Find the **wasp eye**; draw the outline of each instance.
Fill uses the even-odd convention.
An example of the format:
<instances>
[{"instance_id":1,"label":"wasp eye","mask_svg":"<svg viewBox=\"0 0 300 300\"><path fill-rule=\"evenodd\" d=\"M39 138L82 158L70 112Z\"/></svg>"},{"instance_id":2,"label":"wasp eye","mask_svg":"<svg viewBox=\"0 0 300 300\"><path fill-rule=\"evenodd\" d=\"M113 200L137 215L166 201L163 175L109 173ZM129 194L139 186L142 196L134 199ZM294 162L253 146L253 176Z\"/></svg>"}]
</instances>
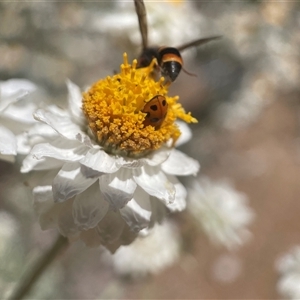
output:
<instances>
[{"instance_id":1,"label":"wasp eye","mask_svg":"<svg viewBox=\"0 0 300 300\"><path fill-rule=\"evenodd\" d=\"M167 102L166 104L166 100L163 100L162 103L163 106L166 106Z\"/></svg>"},{"instance_id":2,"label":"wasp eye","mask_svg":"<svg viewBox=\"0 0 300 300\"><path fill-rule=\"evenodd\" d=\"M157 105L152 105L150 106L151 110L156 111L158 109Z\"/></svg>"}]
</instances>

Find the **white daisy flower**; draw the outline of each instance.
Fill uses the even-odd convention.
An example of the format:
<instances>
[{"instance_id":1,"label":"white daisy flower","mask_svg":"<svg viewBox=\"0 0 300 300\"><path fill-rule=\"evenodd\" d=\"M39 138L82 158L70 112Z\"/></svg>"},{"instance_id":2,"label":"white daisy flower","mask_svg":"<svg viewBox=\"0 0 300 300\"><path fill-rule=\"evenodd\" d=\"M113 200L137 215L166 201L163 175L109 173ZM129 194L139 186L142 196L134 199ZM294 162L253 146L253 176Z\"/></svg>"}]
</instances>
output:
<instances>
[{"instance_id":1,"label":"white daisy flower","mask_svg":"<svg viewBox=\"0 0 300 300\"><path fill-rule=\"evenodd\" d=\"M18 79L13 79L0 82L0 155L0 159L13 162L16 154L22 151L22 147L18 146L22 131L27 130L35 121L33 118L32 114L37 108L35 103L26 96L30 93L36 90L36 86L28 80Z\"/></svg>"},{"instance_id":2,"label":"white daisy flower","mask_svg":"<svg viewBox=\"0 0 300 300\"><path fill-rule=\"evenodd\" d=\"M159 225L155 225L146 235L140 234L134 242L127 246L121 246L111 257L113 266L117 274L124 276L129 276L136 280L151 274L156 274L175 263L179 259L180 249L180 238L177 227L171 221L166 221Z\"/></svg>"},{"instance_id":3,"label":"white daisy flower","mask_svg":"<svg viewBox=\"0 0 300 300\"><path fill-rule=\"evenodd\" d=\"M36 144L23 162L21 172L42 171L37 175L44 183L35 183L33 191L36 209L39 215L42 228L58 227L63 236L80 236L89 245L105 245L113 251L119 246L117 242L127 243L143 228L151 227L156 221L160 221L166 207L171 212L184 210L186 203L186 190L176 177L197 174L200 163L172 147L180 135L180 129L174 122L178 117L188 122L197 122L190 114L186 114L178 102L178 97L167 97L167 87L163 85L163 78L157 82L150 77L154 64L144 69L136 69L136 61L130 66L125 55L120 74L98 81L82 96L79 88L68 81L69 97L69 110L62 110L53 107L43 110L38 110L34 115L35 119L48 126L50 131L41 132L36 128L29 133L28 138L39 134L44 142ZM157 101L156 94L167 102L167 114L155 115L155 109L161 110L160 103L154 102L154 112L145 112L150 99ZM162 122L158 125L152 125L156 117ZM122 240L120 237L124 231L127 237Z\"/></svg>"},{"instance_id":4,"label":"white daisy flower","mask_svg":"<svg viewBox=\"0 0 300 300\"><path fill-rule=\"evenodd\" d=\"M276 261L276 268L280 274L280 278L277 284L277 289L280 294L286 299L300 299L300 246L294 247L287 253L281 257Z\"/></svg>"},{"instance_id":5,"label":"white daisy flower","mask_svg":"<svg viewBox=\"0 0 300 300\"><path fill-rule=\"evenodd\" d=\"M189 191L188 211L195 217L201 227L214 243L224 245L230 249L242 245L250 237L250 233L246 227L250 224L253 219L254 215L252 211L248 206L246 196L236 191L228 184L224 182L215 183L207 178L200 178L200 180L194 182L192 187Z\"/></svg>"}]
</instances>

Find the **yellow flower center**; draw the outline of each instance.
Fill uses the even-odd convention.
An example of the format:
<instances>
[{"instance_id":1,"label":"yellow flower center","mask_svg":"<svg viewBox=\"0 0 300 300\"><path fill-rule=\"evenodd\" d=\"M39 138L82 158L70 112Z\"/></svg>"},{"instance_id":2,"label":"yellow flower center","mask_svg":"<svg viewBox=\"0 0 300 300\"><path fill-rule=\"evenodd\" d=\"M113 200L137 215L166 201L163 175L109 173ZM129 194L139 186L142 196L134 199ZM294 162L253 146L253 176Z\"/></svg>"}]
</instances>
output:
<instances>
[{"instance_id":1,"label":"yellow flower center","mask_svg":"<svg viewBox=\"0 0 300 300\"><path fill-rule=\"evenodd\" d=\"M83 111L87 119L89 127L95 136L99 144L109 153L132 157L140 157L145 155L154 150L158 149L169 140L173 139L173 145L180 135L180 131L174 121L179 118L189 123L198 121L189 114L187 114L178 102L179 96L171 97L167 96L168 88L164 83L164 78L160 78L159 82L150 77L156 64L155 60L146 68L137 69L137 60L133 61L132 65L128 64L126 52L123 56L123 63L119 74L97 81L83 96Z\"/></svg>"}]
</instances>

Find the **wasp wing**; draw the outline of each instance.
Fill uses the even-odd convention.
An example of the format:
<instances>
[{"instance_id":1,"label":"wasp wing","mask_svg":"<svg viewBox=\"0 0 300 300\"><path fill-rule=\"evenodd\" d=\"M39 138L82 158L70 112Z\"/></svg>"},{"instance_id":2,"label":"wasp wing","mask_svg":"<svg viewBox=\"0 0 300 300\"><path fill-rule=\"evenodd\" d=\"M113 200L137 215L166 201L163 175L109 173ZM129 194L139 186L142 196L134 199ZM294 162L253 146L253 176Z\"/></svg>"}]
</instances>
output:
<instances>
[{"instance_id":1,"label":"wasp wing","mask_svg":"<svg viewBox=\"0 0 300 300\"><path fill-rule=\"evenodd\" d=\"M182 51L186 49L194 46L198 46L204 44L213 40L221 38L221 36L215 36L213 37L203 38L189 42L185 44L178 47L175 47L180 51Z\"/></svg>"},{"instance_id":2,"label":"wasp wing","mask_svg":"<svg viewBox=\"0 0 300 300\"><path fill-rule=\"evenodd\" d=\"M139 27L142 39L142 43L143 49L144 49L148 47L148 33L147 18L145 5L143 0L134 0L136 12L137 14L139 25Z\"/></svg>"}]
</instances>

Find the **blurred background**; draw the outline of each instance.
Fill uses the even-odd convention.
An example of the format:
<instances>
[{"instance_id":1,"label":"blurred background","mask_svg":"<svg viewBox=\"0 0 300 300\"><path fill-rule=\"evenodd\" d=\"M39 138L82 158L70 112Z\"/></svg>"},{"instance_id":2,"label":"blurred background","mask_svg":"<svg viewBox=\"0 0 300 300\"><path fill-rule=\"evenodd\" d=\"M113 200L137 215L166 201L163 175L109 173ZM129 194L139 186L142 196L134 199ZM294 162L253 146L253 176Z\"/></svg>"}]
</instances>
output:
<instances>
[{"instance_id":1,"label":"blurred background","mask_svg":"<svg viewBox=\"0 0 300 300\"><path fill-rule=\"evenodd\" d=\"M190 126L193 132L193 140L180 147L184 152L200 161L201 169L196 181L207 184L205 196L216 195L209 190L220 185L243 198L248 209L255 216L249 226L247 238L241 240L241 247L229 247L227 241L215 243L207 230L202 230L197 217L188 210L170 217L179 245L179 255L175 262L157 274L137 279L128 272L119 276L116 267L106 253L97 249L89 249L79 242L73 243L45 273L29 295L33 299L208 299L277 299L289 297L278 287L282 275L276 268L276 260L300 242L300 183L300 88L300 2L250 1L215 1L145 1L148 15L150 44L175 46L202 37L222 35L221 39L197 48L188 49L182 52L185 70L197 74L195 78L182 72L171 88L170 95L179 95L183 106L199 120L198 124ZM136 58L141 50L141 40L133 1L74 1L68 2L0 2L0 79L25 78L33 81L43 90L45 101L65 106L67 98L66 78L70 79L83 89L95 81L119 70L123 52L127 52L130 60ZM24 185L24 178L18 173L19 165L0 162L0 290L3 297L9 294L25 269L50 247L57 235L56 231L41 231L33 211L31 195ZM192 189L195 178L182 178L183 182ZM238 208L232 215L240 213Z\"/></svg>"}]
</instances>

